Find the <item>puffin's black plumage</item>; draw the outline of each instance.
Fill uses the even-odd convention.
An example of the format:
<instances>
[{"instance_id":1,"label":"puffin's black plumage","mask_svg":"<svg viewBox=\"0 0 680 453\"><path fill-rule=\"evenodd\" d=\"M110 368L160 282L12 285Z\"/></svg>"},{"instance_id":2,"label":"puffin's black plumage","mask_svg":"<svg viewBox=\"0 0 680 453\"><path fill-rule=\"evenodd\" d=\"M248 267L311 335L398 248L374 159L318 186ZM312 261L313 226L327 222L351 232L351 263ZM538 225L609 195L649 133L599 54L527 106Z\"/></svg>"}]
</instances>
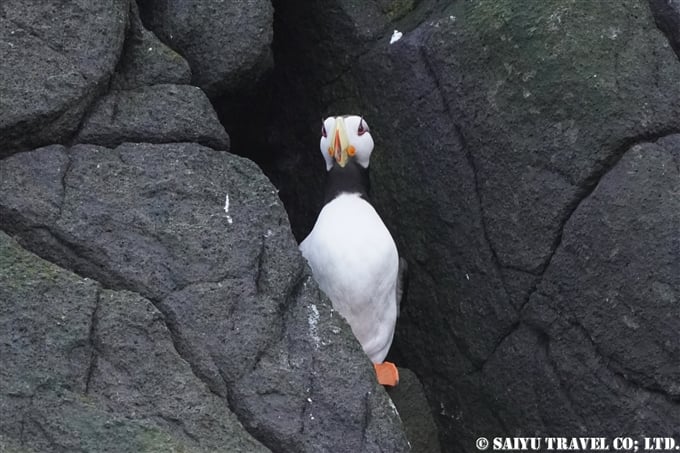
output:
<instances>
[{"instance_id":1,"label":"puffin's black plumage","mask_svg":"<svg viewBox=\"0 0 680 453\"><path fill-rule=\"evenodd\" d=\"M325 192L324 204L328 203L342 193L346 193L359 194L359 196L370 203L369 194L370 185L368 169L363 167L355 161L351 159L344 168L338 165L334 165L327 173Z\"/></svg>"}]
</instances>

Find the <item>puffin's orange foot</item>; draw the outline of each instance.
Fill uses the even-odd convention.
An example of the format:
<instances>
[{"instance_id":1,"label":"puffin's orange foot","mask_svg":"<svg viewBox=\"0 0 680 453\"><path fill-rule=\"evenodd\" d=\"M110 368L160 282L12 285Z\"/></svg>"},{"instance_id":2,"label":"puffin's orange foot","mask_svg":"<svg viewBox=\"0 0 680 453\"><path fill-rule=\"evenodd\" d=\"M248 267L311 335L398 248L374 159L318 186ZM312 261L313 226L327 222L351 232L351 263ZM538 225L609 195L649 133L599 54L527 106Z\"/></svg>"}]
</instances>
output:
<instances>
[{"instance_id":1,"label":"puffin's orange foot","mask_svg":"<svg viewBox=\"0 0 680 453\"><path fill-rule=\"evenodd\" d=\"M381 385L393 387L397 385L399 381L399 375L397 367L393 363L389 362L384 362L380 364L374 364L375 369L378 382Z\"/></svg>"}]
</instances>

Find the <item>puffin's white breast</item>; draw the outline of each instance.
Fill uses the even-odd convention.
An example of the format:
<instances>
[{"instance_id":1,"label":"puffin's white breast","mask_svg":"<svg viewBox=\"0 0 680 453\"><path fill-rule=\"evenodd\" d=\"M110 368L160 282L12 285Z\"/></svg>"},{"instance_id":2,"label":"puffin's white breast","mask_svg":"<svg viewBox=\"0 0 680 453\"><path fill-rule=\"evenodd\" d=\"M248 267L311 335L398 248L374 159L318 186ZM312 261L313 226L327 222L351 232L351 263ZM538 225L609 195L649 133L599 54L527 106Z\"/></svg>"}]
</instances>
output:
<instances>
[{"instance_id":1,"label":"puffin's white breast","mask_svg":"<svg viewBox=\"0 0 680 453\"><path fill-rule=\"evenodd\" d=\"M300 245L300 250L309 263L316 281L332 301L334 309L345 317L369 358L375 363L383 363L392 341L396 320L396 290L399 257L393 239L374 208L357 194L341 194L323 208L311 233Z\"/></svg>"}]
</instances>

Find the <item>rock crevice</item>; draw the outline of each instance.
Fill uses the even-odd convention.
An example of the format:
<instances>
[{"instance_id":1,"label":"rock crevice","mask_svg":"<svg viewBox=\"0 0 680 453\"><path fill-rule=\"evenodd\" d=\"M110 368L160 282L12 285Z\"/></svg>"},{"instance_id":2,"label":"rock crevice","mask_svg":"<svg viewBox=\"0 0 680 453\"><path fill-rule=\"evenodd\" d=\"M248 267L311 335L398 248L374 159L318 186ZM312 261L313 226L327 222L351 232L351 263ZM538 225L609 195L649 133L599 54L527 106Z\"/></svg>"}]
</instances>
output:
<instances>
[{"instance_id":1,"label":"rock crevice","mask_svg":"<svg viewBox=\"0 0 680 453\"><path fill-rule=\"evenodd\" d=\"M90 384L97 365L99 350L95 340L96 336L97 322L97 315L100 304L101 289L98 286L95 296L96 299L95 304L90 321L90 329L88 339L88 343L90 350L91 357L85 377L84 394L89 394L90 390Z\"/></svg>"}]
</instances>

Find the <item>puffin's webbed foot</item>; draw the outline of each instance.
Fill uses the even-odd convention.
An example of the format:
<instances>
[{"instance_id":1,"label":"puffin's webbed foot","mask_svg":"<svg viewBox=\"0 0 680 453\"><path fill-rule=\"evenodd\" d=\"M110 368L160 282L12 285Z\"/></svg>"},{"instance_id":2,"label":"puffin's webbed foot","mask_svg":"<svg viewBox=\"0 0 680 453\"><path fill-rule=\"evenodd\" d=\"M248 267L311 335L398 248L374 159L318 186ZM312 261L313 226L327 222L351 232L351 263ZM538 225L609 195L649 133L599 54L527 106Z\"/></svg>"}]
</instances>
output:
<instances>
[{"instance_id":1,"label":"puffin's webbed foot","mask_svg":"<svg viewBox=\"0 0 680 453\"><path fill-rule=\"evenodd\" d=\"M394 387L398 384L399 380L399 375L398 370L394 363L388 362L384 362L380 364L374 364L377 379L379 384L386 386Z\"/></svg>"}]
</instances>

